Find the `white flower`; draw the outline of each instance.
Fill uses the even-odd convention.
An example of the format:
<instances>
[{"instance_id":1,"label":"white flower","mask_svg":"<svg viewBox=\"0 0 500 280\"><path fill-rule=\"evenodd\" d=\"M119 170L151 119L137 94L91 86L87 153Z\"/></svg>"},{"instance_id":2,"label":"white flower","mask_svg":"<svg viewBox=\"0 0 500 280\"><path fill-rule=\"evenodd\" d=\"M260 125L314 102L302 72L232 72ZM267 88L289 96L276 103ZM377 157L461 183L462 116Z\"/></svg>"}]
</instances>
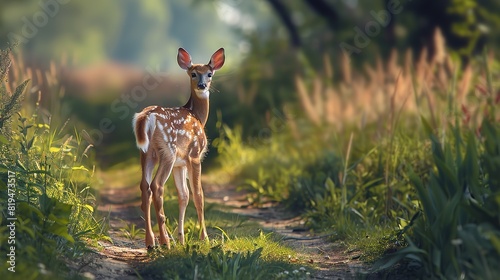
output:
<instances>
[{"instance_id":1,"label":"white flower","mask_svg":"<svg viewBox=\"0 0 500 280\"><path fill-rule=\"evenodd\" d=\"M293 270L293 273L296 274L300 271L297 270Z\"/></svg>"},{"instance_id":2,"label":"white flower","mask_svg":"<svg viewBox=\"0 0 500 280\"><path fill-rule=\"evenodd\" d=\"M300 271L304 271L307 270L303 267L300 267L299 269Z\"/></svg>"},{"instance_id":3,"label":"white flower","mask_svg":"<svg viewBox=\"0 0 500 280\"><path fill-rule=\"evenodd\" d=\"M282 272L287 275L290 273L287 271Z\"/></svg>"}]
</instances>

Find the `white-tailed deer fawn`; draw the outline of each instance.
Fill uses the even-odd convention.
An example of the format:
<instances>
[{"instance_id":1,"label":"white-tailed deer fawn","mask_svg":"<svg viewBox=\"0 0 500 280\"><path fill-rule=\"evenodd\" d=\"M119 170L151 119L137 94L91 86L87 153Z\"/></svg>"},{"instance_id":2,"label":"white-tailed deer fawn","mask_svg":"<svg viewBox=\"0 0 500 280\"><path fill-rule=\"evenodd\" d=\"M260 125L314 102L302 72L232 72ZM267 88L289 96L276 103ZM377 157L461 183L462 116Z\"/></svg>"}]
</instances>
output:
<instances>
[{"instance_id":1,"label":"white-tailed deer fawn","mask_svg":"<svg viewBox=\"0 0 500 280\"><path fill-rule=\"evenodd\" d=\"M179 47L177 59L179 66L186 71L191 80L191 95L188 101L183 107L171 108L152 106L145 108L142 112L134 114L133 125L137 145L140 150L140 154L142 170L142 179L140 184L142 201L141 208L144 214L146 226L145 242L148 249L153 247L155 243L151 222L150 207L153 200L159 227L159 243L170 248L170 241L166 230L163 203L164 185L172 172L178 193L179 211L178 231L180 243L184 245L184 221L185 213L189 200L189 190L186 183L186 175L189 180L195 206L201 231L201 240L207 238L207 234L204 217L204 196L201 181L201 162L206 150L207 142L204 127L208 118L210 86L214 73L223 66L225 60L224 49L220 48L212 56L208 64L192 64L190 54L183 49ZM159 161L159 166L153 179L153 169Z\"/></svg>"}]
</instances>

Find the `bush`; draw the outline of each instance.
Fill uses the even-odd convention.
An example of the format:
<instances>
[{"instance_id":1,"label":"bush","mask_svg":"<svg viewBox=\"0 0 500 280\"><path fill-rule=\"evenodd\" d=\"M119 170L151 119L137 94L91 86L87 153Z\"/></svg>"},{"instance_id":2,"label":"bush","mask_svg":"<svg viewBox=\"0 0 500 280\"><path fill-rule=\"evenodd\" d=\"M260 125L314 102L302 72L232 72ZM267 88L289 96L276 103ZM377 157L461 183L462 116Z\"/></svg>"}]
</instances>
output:
<instances>
[{"instance_id":1,"label":"bush","mask_svg":"<svg viewBox=\"0 0 500 280\"><path fill-rule=\"evenodd\" d=\"M5 262L1 264L1 279L17 278L42 279L66 278L69 272L66 267L67 261L64 257L74 258L82 255L89 241L102 237L102 226L94 216L95 199L90 188L93 178L92 160L89 156L91 146L85 147L77 134L65 135L63 127L57 128L51 127L51 116L44 114L38 107L31 111L28 106L21 109L21 97L27 86L29 81L22 82L13 93L7 91L6 80L10 60L8 52L2 52L0 89L2 97L0 108L1 115L0 158L0 204L7 206L2 208L0 237L1 251L14 254L13 263Z\"/></svg>"},{"instance_id":2,"label":"bush","mask_svg":"<svg viewBox=\"0 0 500 280\"><path fill-rule=\"evenodd\" d=\"M454 124L449 126L449 132L438 138L428 125L427 130L431 138L433 168L429 170L429 178L423 178L414 172L409 173L411 181L417 191L422 215L407 228L408 232L406 236L409 246L385 258L382 262L381 268L385 268L403 259L415 267L419 267L423 276L434 278L451 279L496 279L500 271L498 264L500 257L500 174L500 128L497 107L500 101L500 95L496 95L488 66L486 63L483 69L486 76L486 86L477 85L483 92L483 98L478 107L485 114L480 116L482 122L479 127L470 127L467 121L461 124L457 117Z\"/></svg>"}]
</instances>

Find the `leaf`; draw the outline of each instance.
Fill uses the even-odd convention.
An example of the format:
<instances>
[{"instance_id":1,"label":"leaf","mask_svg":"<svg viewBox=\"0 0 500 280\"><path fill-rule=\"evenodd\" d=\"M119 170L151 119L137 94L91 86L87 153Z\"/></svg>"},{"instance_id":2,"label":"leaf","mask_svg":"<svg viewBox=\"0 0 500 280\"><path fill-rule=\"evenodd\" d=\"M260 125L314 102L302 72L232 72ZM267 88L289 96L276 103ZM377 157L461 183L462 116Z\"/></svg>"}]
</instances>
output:
<instances>
[{"instance_id":1,"label":"leaf","mask_svg":"<svg viewBox=\"0 0 500 280\"><path fill-rule=\"evenodd\" d=\"M412 259L419 259L417 255L427 255L427 252L421 249L420 249L410 242L409 246L400 250L395 253L388 255L380 260L381 261L377 261L373 267L377 267L375 271L380 271L388 268L392 266L400 261L405 258L411 256Z\"/></svg>"},{"instance_id":2,"label":"leaf","mask_svg":"<svg viewBox=\"0 0 500 280\"><path fill-rule=\"evenodd\" d=\"M330 191L334 190L335 188L335 184L331 178L329 177L328 177L325 182L325 184L324 184L326 189Z\"/></svg>"},{"instance_id":3,"label":"leaf","mask_svg":"<svg viewBox=\"0 0 500 280\"><path fill-rule=\"evenodd\" d=\"M16 162L16 165L22 169L22 170L26 171L28 169L20 162L19 158Z\"/></svg>"},{"instance_id":4,"label":"leaf","mask_svg":"<svg viewBox=\"0 0 500 280\"><path fill-rule=\"evenodd\" d=\"M90 211L92 214L94 212L94 208L90 205L86 204L83 206Z\"/></svg>"},{"instance_id":5,"label":"leaf","mask_svg":"<svg viewBox=\"0 0 500 280\"><path fill-rule=\"evenodd\" d=\"M18 205L20 212L25 213L33 213L37 215L39 217L37 218L43 219L44 216L42 212L36 207L26 202L20 202ZM26 216L28 216L27 214Z\"/></svg>"},{"instance_id":6,"label":"leaf","mask_svg":"<svg viewBox=\"0 0 500 280\"><path fill-rule=\"evenodd\" d=\"M417 190L418 195L421 201L425 215L428 219L430 219L434 217L434 208L431 201L427 191L426 190L423 184L421 179L412 171L414 170L410 170L409 178Z\"/></svg>"},{"instance_id":7,"label":"leaf","mask_svg":"<svg viewBox=\"0 0 500 280\"><path fill-rule=\"evenodd\" d=\"M68 232L67 226L56 223L55 223L48 227L47 231L50 233L61 237L72 243L75 241L73 237Z\"/></svg>"},{"instance_id":8,"label":"leaf","mask_svg":"<svg viewBox=\"0 0 500 280\"><path fill-rule=\"evenodd\" d=\"M4 144L8 144L10 143L7 138L3 135L0 135L0 143Z\"/></svg>"},{"instance_id":9,"label":"leaf","mask_svg":"<svg viewBox=\"0 0 500 280\"><path fill-rule=\"evenodd\" d=\"M477 154L475 138L473 134L469 132L468 138L465 157L463 165L463 169L464 175L466 182L465 182L471 192L475 198L481 202L483 202L483 196L479 186L480 184L479 179L479 175L478 154Z\"/></svg>"},{"instance_id":10,"label":"leaf","mask_svg":"<svg viewBox=\"0 0 500 280\"><path fill-rule=\"evenodd\" d=\"M30 237L34 239L35 237L35 233L32 228L33 227L32 222L29 218L24 220L21 218L19 218L18 226L18 230L21 232L27 233Z\"/></svg>"},{"instance_id":11,"label":"leaf","mask_svg":"<svg viewBox=\"0 0 500 280\"><path fill-rule=\"evenodd\" d=\"M422 116L421 117L421 121L423 125L423 127L425 131L428 135L432 135L433 134L433 130L429 122Z\"/></svg>"},{"instance_id":12,"label":"leaf","mask_svg":"<svg viewBox=\"0 0 500 280\"><path fill-rule=\"evenodd\" d=\"M34 141L36 137L37 136L33 136L29 142L28 140L27 147L26 146L27 150L30 150L32 148Z\"/></svg>"},{"instance_id":13,"label":"leaf","mask_svg":"<svg viewBox=\"0 0 500 280\"><path fill-rule=\"evenodd\" d=\"M39 128L43 128L50 129L50 126L47 124L37 124L36 127Z\"/></svg>"},{"instance_id":14,"label":"leaf","mask_svg":"<svg viewBox=\"0 0 500 280\"><path fill-rule=\"evenodd\" d=\"M0 164L0 173L7 173L10 171L10 167L9 169L5 164L1 163Z\"/></svg>"},{"instance_id":15,"label":"leaf","mask_svg":"<svg viewBox=\"0 0 500 280\"><path fill-rule=\"evenodd\" d=\"M67 225L69 222L71 213L72 205L70 204L63 203L59 201L55 200L52 201L56 203L55 204L54 207L50 210L52 210L50 214L49 215L49 219L50 219L62 225Z\"/></svg>"},{"instance_id":16,"label":"leaf","mask_svg":"<svg viewBox=\"0 0 500 280\"><path fill-rule=\"evenodd\" d=\"M74 166L70 169L75 170L80 170L89 171L85 166L81 165L82 166Z\"/></svg>"}]
</instances>

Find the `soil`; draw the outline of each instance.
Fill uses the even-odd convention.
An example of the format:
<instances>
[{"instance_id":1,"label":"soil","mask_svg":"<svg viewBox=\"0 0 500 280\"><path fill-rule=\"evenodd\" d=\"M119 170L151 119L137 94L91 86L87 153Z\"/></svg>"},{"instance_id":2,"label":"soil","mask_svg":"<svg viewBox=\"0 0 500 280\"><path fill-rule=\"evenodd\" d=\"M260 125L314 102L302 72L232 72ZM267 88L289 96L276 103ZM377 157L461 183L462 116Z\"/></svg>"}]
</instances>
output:
<instances>
[{"instance_id":1,"label":"soil","mask_svg":"<svg viewBox=\"0 0 500 280\"><path fill-rule=\"evenodd\" d=\"M337 243L329 241L327 235L314 235L304 227L304 221L274 204L270 204L263 207L252 207L248 204L245 193L237 191L233 187L214 185L204 185L206 203L215 203L228 206L223 208L258 222L267 231L276 232L283 236L284 241L298 252L298 261L307 262L317 267L317 271L312 272L311 279L356 279L368 267L358 260L360 253L355 251L346 251L345 247ZM120 230L128 224L136 224L142 228L143 221L140 206L140 192L137 186L132 187L101 189L100 194L100 201L98 209L102 215L109 218L109 232L112 242L104 241L99 242L100 248L95 250L88 254L77 264L72 265L74 270L88 278L101 280L108 279L144 279L136 272L149 261L145 247L144 240L131 240L124 236Z\"/></svg>"}]
</instances>

